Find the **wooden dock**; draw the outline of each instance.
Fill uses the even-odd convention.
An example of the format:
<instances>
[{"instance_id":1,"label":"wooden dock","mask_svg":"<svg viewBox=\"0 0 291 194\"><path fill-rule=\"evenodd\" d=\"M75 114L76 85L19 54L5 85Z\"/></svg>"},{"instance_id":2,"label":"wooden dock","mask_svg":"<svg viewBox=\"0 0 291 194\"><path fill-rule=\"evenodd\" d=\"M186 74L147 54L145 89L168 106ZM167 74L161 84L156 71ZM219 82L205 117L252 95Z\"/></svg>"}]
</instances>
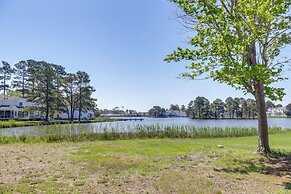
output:
<instances>
[{"instance_id":1,"label":"wooden dock","mask_svg":"<svg viewBox=\"0 0 291 194\"><path fill-rule=\"evenodd\" d=\"M145 119L141 118L124 118L124 121L143 121Z\"/></svg>"}]
</instances>

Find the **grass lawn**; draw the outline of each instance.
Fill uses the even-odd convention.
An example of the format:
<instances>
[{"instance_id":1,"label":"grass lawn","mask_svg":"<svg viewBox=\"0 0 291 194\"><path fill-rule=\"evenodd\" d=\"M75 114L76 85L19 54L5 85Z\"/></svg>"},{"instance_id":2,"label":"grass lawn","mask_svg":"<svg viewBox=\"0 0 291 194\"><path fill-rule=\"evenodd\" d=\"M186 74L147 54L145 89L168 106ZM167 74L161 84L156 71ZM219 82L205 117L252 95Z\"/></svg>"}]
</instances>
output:
<instances>
[{"instance_id":1,"label":"grass lawn","mask_svg":"<svg viewBox=\"0 0 291 194\"><path fill-rule=\"evenodd\" d=\"M182 139L143 139L70 143L52 143L16 144L0 145L0 193L27 193L31 192L64 193L291 193L291 155L288 154L267 158L255 153L257 137L241 137L237 138L204 138ZM291 152L291 132L270 135L271 147L285 153ZM224 145L224 148L219 148L218 145Z\"/></svg>"}]
</instances>

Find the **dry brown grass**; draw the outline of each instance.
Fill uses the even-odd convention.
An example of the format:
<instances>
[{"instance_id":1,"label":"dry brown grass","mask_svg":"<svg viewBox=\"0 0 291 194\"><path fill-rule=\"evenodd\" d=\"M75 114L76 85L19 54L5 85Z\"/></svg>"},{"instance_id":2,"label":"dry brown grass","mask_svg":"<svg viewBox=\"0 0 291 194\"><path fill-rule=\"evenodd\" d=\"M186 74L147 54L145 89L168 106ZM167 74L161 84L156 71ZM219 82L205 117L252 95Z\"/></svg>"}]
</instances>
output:
<instances>
[{"instance_id":1,"label":"dry brown grass","mask_svg":"<svg viewBox=\"0 0 291 194\"><path fill-rule=\"evenodd\" d=\"M55 193L279 193L290 193L290 173L285 163L290 164L288 158L279 163L274 160L282 160L282 157L269 160L252 152L245 150L235 151L231 148L232 142L224 144L226 149L217 149L218 140L203 139L197 140L186 139L182 140L163 139L155 140L134 140L103 142L98 142L38 144L13 144L0 146L0 193L38 193L42 192ZM281 169L280 173L275 173L277 169Z\"/></svg>"}]
</instances>

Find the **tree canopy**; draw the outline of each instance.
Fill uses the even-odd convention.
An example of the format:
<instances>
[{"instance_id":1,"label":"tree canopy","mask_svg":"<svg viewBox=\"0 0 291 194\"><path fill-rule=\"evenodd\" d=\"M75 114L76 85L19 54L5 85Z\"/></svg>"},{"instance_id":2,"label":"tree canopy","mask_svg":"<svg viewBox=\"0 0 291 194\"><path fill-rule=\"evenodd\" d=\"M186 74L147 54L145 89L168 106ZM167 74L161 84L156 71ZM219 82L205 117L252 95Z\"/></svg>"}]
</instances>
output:
<instances>
[{"instance_id":1,"label":"tree canopy","mask_svg":"<svg viewBox=\"0 0 291 194\"><path fill-rule=\"evenodd\" d=\"M284 66L289 60L278 61L274 60L280 55L281 48L291 43L290 33L291 21L290 17L286 14L290 7L290 0L268 0L264 1L258 0L169 0L175 3L181 8L182 12L179 16L186 27L196 31L196 35L188 41L193 49L179 47L176 51L166 57L166 62L175 61L188 60L192 62L187 68L191 71L182 74L182 76L194 79L200 76L203 76L230 85L247 93L255 94L255 86L261 79L264 83L265 95L272 100L282 99L284 93L282 88L276 88L272 84L278 81L285 79L282 74Z\"/></svg>"},{"instance_id":2,"label":"tree canopy","mask_svg":"<svg viewBox=\"0 0 291 194\"><path fill-rule=\"evenodd\" d=\"M192 48L179 48L171 54L166 57L165 61L173 61L178 62L183 60L192 61L188 67L189 71L181 75L193 79L200 77L205 78L210 78L216 81L227 84L246 93L252 94L255 98L258 111L258 122L259 142L258 151L262 153L269 153L270 151L268 136L268 128L266 111L265 96L272 100L281 100L284 95L284 88L276 87L272 84L285 79L283 73L289 60L279 58L282 48L291 43L290 31L291 23L291 16L287 15L290 10L291 0L184 0L170 0L180 8L181 12L178 16L182 24L188 29L196 34L189 40L189 44Z\"/></svg>"}]
</instances>

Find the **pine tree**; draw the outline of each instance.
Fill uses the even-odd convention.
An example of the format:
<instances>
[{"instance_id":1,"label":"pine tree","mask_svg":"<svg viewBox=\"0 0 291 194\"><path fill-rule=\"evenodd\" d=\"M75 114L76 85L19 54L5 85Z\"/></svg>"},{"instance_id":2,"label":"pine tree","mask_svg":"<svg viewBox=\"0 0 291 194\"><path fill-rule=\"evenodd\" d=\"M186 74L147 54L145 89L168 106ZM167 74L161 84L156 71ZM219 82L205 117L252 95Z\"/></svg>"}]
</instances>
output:
<instances>
[{"instance_id":1,"label":"pine tree","mask_svg":"<svg viewBox=\"0 0 291 194\"><path fill-rule=\"evenodd\" d=\"M0 90L3 90L4 98L7 94L7 90L8 90L10 86L9 82L11 79L13 72L14 74L14 70L15 69L11 68L10 64L4 61L2 61L2 67L0 67L0 79L1 81Z\"/></svg>"}]
</instances>

